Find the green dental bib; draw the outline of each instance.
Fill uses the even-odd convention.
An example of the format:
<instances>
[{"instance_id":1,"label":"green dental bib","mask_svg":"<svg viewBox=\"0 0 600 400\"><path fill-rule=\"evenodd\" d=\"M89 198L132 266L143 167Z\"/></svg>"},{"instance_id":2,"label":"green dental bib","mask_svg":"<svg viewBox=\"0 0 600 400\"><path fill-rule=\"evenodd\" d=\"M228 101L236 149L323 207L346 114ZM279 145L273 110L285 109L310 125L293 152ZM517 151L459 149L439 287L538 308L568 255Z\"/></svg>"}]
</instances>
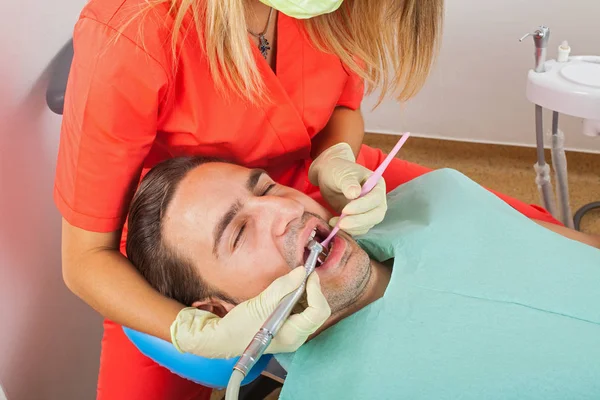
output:
<instances>
[{"instance_id":1,"label":"green dental bib","mask_svg":"<svg viewBox=\"0 0 600 400\"><path fill-rule=\"evenodd\" d=\"M420 177L394 190L388 197L388 211L384 221L358 240L361 245L375 260L394 259L393 275L384 297L340 322L300 348L293 356L281 397L285 400L306 399L487 399L600 399L600 250L565 238L536 224L466 177L454 170L439 170Z\"/></svg>"}]
</instances>

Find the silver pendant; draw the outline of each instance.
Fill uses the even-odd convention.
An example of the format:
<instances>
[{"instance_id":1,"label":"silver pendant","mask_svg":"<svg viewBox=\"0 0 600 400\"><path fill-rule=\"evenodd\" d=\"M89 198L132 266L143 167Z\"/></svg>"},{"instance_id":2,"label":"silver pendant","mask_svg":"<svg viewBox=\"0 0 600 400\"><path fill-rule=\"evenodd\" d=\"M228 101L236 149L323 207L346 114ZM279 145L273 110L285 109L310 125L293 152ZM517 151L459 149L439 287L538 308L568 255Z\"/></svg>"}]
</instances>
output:
<instances>
[{"instance_id":1,"label":"silver pendant","mask_svg":"<svg viewBox=\"0 0 600 400\"><path fill-rule=\"evenodd\" d=\"M269 43L267 39L266 39L264 35L259 35L258 38L259 41L258 48L264 58L267 59L268 52L271 48Z\"/></svg>"}]
</instances>

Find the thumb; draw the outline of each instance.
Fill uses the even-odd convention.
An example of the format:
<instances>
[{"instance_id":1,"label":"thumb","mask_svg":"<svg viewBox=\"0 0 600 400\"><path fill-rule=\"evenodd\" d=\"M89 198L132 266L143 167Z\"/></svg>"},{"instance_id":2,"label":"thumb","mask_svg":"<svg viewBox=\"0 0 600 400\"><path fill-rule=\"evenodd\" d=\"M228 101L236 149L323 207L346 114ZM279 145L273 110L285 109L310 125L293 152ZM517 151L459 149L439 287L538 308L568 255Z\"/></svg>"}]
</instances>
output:
<instances>
[{"instance_id":1,"label":"thumb","mask_svg":"<svg viewBox=\"0 0 600 400\"><path fill-rule=\"evenodd\" d=\"M341 217L337 216L332 218L328 222L331 227L335 227L338 222L340 218Z\"/></svg>"},{"instance_id":2,"label":"thumb","mask_svg":"<svg viewBox=\"0 0 600 400\"><path fill-rule=\"evenodd\" d=\"M362 188L361 187L360 182L357 177L353 174L345 174L340 178L339 185L339 189L346 198L351 200L359 197Z\"/></svg>"},{"instance_id":3,"label":"thumb","mask_svg":"<svg viewBox=\"0 0 600 400\"><path fill-rule=\"evenodd\" d=\"M295 327L298 332L308 336L313 333L327 321L331 314L331 310L327 300L322 291L320 284L320 280L317 273L314 273L308 278L307 283L306 290L308 306L302 313L292 315L288 320L289 323Z\"/></svg>"},{"instance_id":4,"label":"thumb","mask_svg":"<svg viewBox=\"0 0 600 400\"><path fill-rule=\"evenodd\" d=\"M299 266L287 274L273 281L264 292L266 299L269 303L277 304L282 298L299 287L306 275L306 271L303 266Z\"/></svg>"}]
</instances>

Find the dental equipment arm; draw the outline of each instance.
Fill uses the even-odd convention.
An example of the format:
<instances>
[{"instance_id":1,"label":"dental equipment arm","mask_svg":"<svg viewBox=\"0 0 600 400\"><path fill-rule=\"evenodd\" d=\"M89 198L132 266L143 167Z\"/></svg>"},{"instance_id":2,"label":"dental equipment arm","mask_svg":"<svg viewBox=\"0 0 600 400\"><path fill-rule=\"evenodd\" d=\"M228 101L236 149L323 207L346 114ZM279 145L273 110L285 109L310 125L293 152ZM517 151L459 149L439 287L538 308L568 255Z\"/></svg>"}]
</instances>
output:
<instances>
[{"instance_id":1,"label":"dental equipment arm","mask_svg":"<svg viewBox=\"0 0 600 400\"><path fill-rule=\"evenodd\" d=\"M528 33L519 39L521 43L526 37L532 36L534 40L535 46L535 72L541 73L545 71L544 66L547 56L547 48L550 35L550 31L548 27L544 26L541 26L532 33Z\"/></svg>"},{"instance_id":2,"label":"dental equipment arm","mask_svg":"<svg viewBox=\"0 0 600 400\"><path fill-rule=\"evenodd\" d=\"M237 400L240 384L251 369L265 352L272 340L277 334L302 296L306 287L307 280L314 270L316 266L318 258L324 250L323 246L313 239L309 243L307 248L311 251L304 265L306 274L304 279L298 288L284 297L256 334L234 367L227 389L226 396L226 400Z\"/></svg>"}]
</instances>

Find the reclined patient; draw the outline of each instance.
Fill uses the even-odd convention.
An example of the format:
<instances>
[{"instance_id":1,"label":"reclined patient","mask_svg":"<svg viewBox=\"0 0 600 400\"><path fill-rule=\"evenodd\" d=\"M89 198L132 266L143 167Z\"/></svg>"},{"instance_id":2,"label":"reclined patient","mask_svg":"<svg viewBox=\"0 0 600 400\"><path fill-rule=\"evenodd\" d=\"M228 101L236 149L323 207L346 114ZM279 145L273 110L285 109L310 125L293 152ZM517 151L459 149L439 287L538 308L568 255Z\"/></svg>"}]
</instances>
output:
<instances>
[{"instance_id":1,"label":"reclined patient","mask_svg":"<svg viewBox=\"0 0 600 400\"><path fill-rule=\"evenodd\" d=\"M467 399L575 399L600 398L600 238L527 219L492 194L456 171L439 169L399 187L388 195L388 211L383 222L355 241L343 232L335 238L326 261L315 270L333 314L317 334L294 354L277 356L288 372L281 399L387 398L434 399L456 398ZM127 246L128 256L155 289L183 303L224 315L237 304L260 294L270 283L303 262L304 248L313 230L321 238L329 232L327 211L306 195L275 183L262 171L199 158L179 158L160 163L145 178L132 203Z\"/></svg>"}]
</instances>

